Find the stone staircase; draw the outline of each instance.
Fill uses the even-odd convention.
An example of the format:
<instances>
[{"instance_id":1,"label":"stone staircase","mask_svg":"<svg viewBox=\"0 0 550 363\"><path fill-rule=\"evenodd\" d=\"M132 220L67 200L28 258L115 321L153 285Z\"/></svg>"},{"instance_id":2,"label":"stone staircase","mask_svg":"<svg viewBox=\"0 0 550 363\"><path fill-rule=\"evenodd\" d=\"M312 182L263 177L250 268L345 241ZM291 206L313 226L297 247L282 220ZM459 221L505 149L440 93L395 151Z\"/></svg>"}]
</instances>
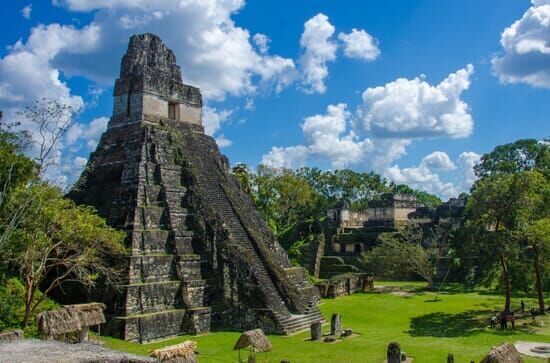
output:
<instances>
[{"instance_id":1,"label":"stone staircase","mask_svg":"<svg viewBox=\"0 0 550 363\"><path fill-rule=\"evenodd\" d=\"M295 283L297 290L308 290L305 294L310 296L303 314L292 314L273 280L265 260L255 245L256 241L252 238L244 226L238 211L232 206L236 198L229 195L234 191L226 185L232 182L217 157L217 147L213 139L203 134L187 132L183 132L186 151L184 157L200 191L200 195L203 205L213 210L216 215L223 223L223 227L229 236L228 248L233 249L236 254L245 257L241 261L250 271L264 300L264 306L269 307L270 313L277 326L277 333L290 334L309 328L310 324L324 319L317 307L318 295L308 289L316 289L308 284L306 280Z\"/></svg>"}]
</instances>

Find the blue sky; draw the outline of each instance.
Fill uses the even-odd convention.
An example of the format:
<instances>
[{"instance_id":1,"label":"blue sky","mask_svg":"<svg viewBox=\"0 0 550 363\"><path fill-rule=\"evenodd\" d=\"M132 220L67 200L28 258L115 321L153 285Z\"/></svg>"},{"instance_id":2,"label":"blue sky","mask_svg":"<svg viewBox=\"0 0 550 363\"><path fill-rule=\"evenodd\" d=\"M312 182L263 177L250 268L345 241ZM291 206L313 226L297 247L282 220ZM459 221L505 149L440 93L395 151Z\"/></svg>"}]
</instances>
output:
<instances>
[{"instance_id":1,"label":"blue sky","mask_svg":"<svg viewBox=\"0 0 550 363\"><path fill-rule=\"evenodd\" d=\"M69 131L57 153L58 165L48 172L48 177L68 186L80 172L105 126L112 109L112 86L130 34L156 32L175 52L186 82L201 87L206 103L203 117L207 132L213 135L232 162L244 162L254 167L262 161L276 167L316 166L327 169L346 167L361 171L372 169L395 181L405 183L447 198L469 188L474 179L470 169L480 156L497 145L523 138L542 138L550 135L550 0L446 1L335 1L152 0L55 0L51 1L11 1L3 5L0 62L0 107L9 119L16 119L18 110L40 97L52 98L81 108L76 124Z\"/></svg>"}]
</instances>

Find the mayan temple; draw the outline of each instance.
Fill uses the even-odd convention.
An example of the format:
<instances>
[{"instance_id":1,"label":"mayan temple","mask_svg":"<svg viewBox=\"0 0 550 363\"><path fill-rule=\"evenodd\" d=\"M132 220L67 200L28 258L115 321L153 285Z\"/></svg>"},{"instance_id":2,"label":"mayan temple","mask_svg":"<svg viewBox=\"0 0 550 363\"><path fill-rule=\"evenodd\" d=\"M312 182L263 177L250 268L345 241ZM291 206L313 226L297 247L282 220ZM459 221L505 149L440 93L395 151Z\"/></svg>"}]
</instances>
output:
<instances>
[{"instance_id":1,"label":"mayan temple","mask_svg":"<svg viewBox=\"0 0 550 363\"><path fill-rule=\"evenodd\" d=\"M91 154L85 170L69 195L75 202L94 206L111 226L127 231L127 244L130 252L124 282L117 293L101 294L108 307L109 319L106 333L131 341L145 342L179 334L198 334L217 328L247 329L260 327L269 332L287 334L307 328L313 322L323 320L316 303L320 300L318 290L308 283L304 269L291 266L287 256L230 171L229 161L220 152L214 139L204 133L201 117L202 99L199 89L182 83L182 75L173 53L153 34L131 36L127 52L122 59L120 75L115 84L113 114L95 152Z\"/></svg>"}]
</instances>

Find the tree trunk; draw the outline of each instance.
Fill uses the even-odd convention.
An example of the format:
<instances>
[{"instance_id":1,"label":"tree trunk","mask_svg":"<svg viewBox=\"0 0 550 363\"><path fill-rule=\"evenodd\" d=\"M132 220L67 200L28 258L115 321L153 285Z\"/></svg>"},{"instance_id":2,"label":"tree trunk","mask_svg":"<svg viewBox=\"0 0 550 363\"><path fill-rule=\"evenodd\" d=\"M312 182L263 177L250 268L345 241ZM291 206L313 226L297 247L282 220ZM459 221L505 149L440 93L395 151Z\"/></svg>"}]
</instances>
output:
<instances>
[{"instance_id":1,"label":"tree trunk","mask_svg":"<svg viewBox=\"0 0 550 363\"><path fill-rule=\"evenodd\" d=\"M503 269L502 280L505 296L505 300L504 313L509 315L510 311L510 296L511 294L510 279L508 267L504 258L505 257L501 255L500 257L500 261Z\"/></svg>"},{"instance_id":2,"label":"tree trunk","mask_svg":"<svg viewBox=\"0 0 550 363\"><path fill-rule=\"evenodd\" d=\"M28 325L31 313L32 298L33 296L31 287L27 286L26 285L25 304L25 311L23 321L23 327L24 329L28 327Z\"/></svg>"},{"instance_id":3,"label":"tree trunk","mask_svg":"<svg viewBox=\"0 0 550 363\"><path fill-rule=\"evenodd\" d=\"M538 243L533 244L534 258L534 263L533 261L534 266L536 281L535 280L536 285L537 295L539 306L540 314L545 314L544 296L543 293L542 281L540 268L539 253Z\"/></svg>"}]
</instances>

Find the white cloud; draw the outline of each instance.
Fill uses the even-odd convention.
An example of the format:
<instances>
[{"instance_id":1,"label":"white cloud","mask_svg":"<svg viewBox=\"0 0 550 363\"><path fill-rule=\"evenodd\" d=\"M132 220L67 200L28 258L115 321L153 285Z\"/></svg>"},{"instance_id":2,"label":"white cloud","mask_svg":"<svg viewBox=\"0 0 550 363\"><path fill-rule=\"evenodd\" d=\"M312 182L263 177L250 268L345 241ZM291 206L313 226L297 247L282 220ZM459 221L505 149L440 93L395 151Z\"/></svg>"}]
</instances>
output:
<instances>
[{"instance_id":1,"label":"white cloud","mask_svg":"<svg viewBox=\"0 0 550 363\"><path fill-rule=\"evenodd\" d=\"M215 108L207 106L203 106L203 115L202 119L206 134L213 136L220 130L221 124L227 121L231 115L232 115L233 111L228 109L219 111Z\"/></svg>"},{"instance_id":2,"label":"white cloud","mask_svg":"<svg viewBox=\"0 0 550 363\"><path fill-rule=\"evenodd\" d=\"M288 168L293 169L298 168L305 165L310 155L310 150L306 146L300 145L295 146L285 147L272 147L271 151L267 154L262 157L261 163L268 166L276 168Z\"/></svg>"},{"instance_id":3,"label":"white cloud","mask_svg":"<svg viewBox=\"0 0 550 363\"><path fill-rule=\"evenodd\" d=\"M56 2L61 6L77 11L95 11L93 23L102 30L99 48L86 57L64 56L56 60L67 74L82 75L101 83L111 85L119 68L120 57L124 52L130 35L143 32L151 32L160 36L163 40L175 53L186 83L199 86L207 100L222 100L228 95L242 96L255 93L258 87L257 82L263 85L274 85L279 91L291 83L289 73L294 73L294 60L267 54L267 36L264 40L266 44L258 43L261 35L252 39L247 29L237 26L231 17L245 6L242 0L147 0L118 0L108 1L66 0ZM263 44L257 52L252 42L255 39L257 44Z\"/></svg>"},{"instance_id":4,"label":"white cloud","mask_svg":"<svg viewBox=\"0 0 550 363\"><path fill-rule=\"evenodd\" d=\"M87 162L87 159L83 157L75 157L74 162L73 160L74 167L78 169L78 170L82 170L85 166Z\"/></svg>"},{"instance_id":5,"label":"white cloud","mask_svg":"<svg viewBox=\"0 0 550 363\"><path fill-rule=\"evenodd\" d=\"M473 126L473 119L469 112L468 105L460 98L463 91L468 90L470 83L470 78L474 69L472 65L468 65L467 67L451 74L438 85L432 86L422 78L407 79L401 78L379 87L369 88L363 93L363 103L359 115L358 129L364 132L368 132L377 137L391 137L412 138L435 137L446 136L456 138L465 137L471 134Z\"/></svg>"},{"instance_id":6,"label":"white cloud","mask_svg":"<svg viewBox=\"0 0 550 363\"><path fill-rule=\"evenodd\" d=\"M26 19L30 19L31 14L32 10L32 4L30 4L22 8L21 12L22 16Z\"/></svg>"},{"instance_id":7,"label":"white cloud","mask_svg":"<svg viewBox=\"0 0 550 363\"><path fill-rule=\"evenodd\" d=\"M215 139L217 144L220 148L228 147L232 145L232 141L228 139L222 134L223 135L221 135Z\"/></svg>"},{"instance_id":8,"label":"white cloud","mask_svg":"<svg viewBox=\"0 0 550 363\"><path fill-rule=\"evenodd\" d=\"M338 35L338 39L343 42L344 50L344 55L350 58L361 59L361 60L370 61L377 59L380 54L380 50L378 46L378 40L362 29L359 30L354 28L350 34L341 33Z\"/></svg>"},{"instance_id":9,"label":"white cloud","mask_svg":"<svg viewBox=\"0 0 550 363\"><path fill-rule=\"evenodd\" d=\"M386 177L398 184L406 184L413 188L423 190L430 193L435 194L445 199L458 195L458 189L450 182L443 182L434 170L451 170L455 168L454 164L446 153L440 151L436 151L424 157L420 165L416 167L406 168L401 168L395 165L387 169L385 173Z\"/></svg>"},{"instance_id":10,"label":"white cloud","mask_svg":"<svg viewBox=\"0 0 550 363\"><path fill-rule=\"evenodd\" d=\"M274 147L262 157L262 162L268 166L294 168L310 164L329 163L332 168L352 167L367 170L373 170L386 176L398 183L405 183L445 198L458 194L459 191L468 190L472 182L472 165L480 156L472 152L463 153L455 163L445 152L436 151L424 157L417 167L401 168L393 163L407 153L407 148L416 140L439 137L464 137L470 134L473 127L473 120L468 111L468 106L460 97L463 91L469 87L473 67L469 65L465 68L451 74L439 84L434 87L418 77L412 80L399 79L381 87L369 88L363 93L363 104L354 114L349 111L345 103L327 106L326 113L306 117L301 126L304 140L303 144L284 147ZM456 185L451 182L445 182L439 177L439 172L459 174L459 181Z\"/></svg>"},{"instance_id":11,"label":"white cloud","mask_svg":"<svg viewBox=\"0 0 550 363\"><path fill-rule=\"evenodd\" d=\"M260 53L264 54L268 52L269 48L269 44L271 40L267 35L259 33L258 33L253 36L253 40L258 49Z\"/></svg>"},{"instance_id":12,"label":"white cloud","mask_svg":"<svg viewBox=\"0 0 550 363\"><path fill-rule=\"evenodd\" d=\"M435 151L422 159L422 165L432 170L442 170L447 171L456 169L456 165L452 162L448 155L444 152L439 151Z\"/></svg>"},{"instance_id":13,"label":"white cloud","mask_svg":"<svg viewBox=\"0 0 550 363\"><path fill-rule=\"evenodd\" d=\"M100 117L93 120L88 124L76 123L69 128L65 137L65 144L68 146L76 145L77 147L73 150L79 150L84 143L89 150L93 150L97 145L100 136L106 129L109 119L106 117Z\"/></svg>"},{"instance_id":14,"label":"white cloud","mask_svg":"<svg viewBox=\"0 0 550 363\"><path fill-rule=\"evenodd\" d=\"M70 90L60 77L60 71L55 65L55 59L62 54L81 54L90 51L97 45L100 29L93 25L78 29L71 26L64 26L57 24L51 24L47 26L41 24L31 30L31 34L25 43L19 41L9 48L7 55L0 59L0 106L7 110L34 102L34 100L43 98L54 99L78 109L84 105L81 97L72 95Z\"/></svg>"},{"instance_id":15,"label":"white cloud","mask_svg":"<svg viewBox=\"0 0 550 363\"><path fill-rule=\"evenodd\" d=\"M465 152L461 153L455 164L445 152L436 151L424 157L419 165L415 167L405 168L401 168L395 165L387 169L383 174L389 179L398 184L406 184L414 188L422 190L440 196L443 200L456 196L461 192L469 190L476 178L473 172L473 167L479 160L481 156L474 152ZM441 176L438 172L447 172L457 169L457 173L454 176L456 183L442 181ZM452 178L454 175L446 175Z\"/></svg>"},{"instance_id":16,"label":"white cloud","mask_svg":"<svg viewBox=\"0 0 550 363\"><path fill-rule=\"evenodd\" d=\"M300 42L303 52L299 60L303 75L302 84L306 93L323 93L326 91L325 80L328 76L328 71L327 62L335 60L336 56L337 47L336 43L331 40L335 30L334 26L330 23L326 15L320 13L304 23L304 30L301 36Z\"/></svg>"},{"instance_id":17,"label":"white cloud","mask_svg":"<svg viewBox=\"0 0 550 363\"><path fill-rule=\"evenodd\" d=\"M504 55L493 57L492 62L493 70L502 83L516 83L521 82L540 87L550 88L550 0L533 0L532 5L521 18L505 29L502 33L500 42L504 50Z\"/></svg>"},{"instance_id":18,"label":"white cloud","mask_svg":"<svg viewBox=\"0 0 550 363\"><path fill-rule=\"evenodd\" d=\"M250 111L254 110L255 106L254 105L254 100L250 98L247 98L246 101L244 108L249 111Z\"/></svg>"},{"instance_id":19,"label":"white cloud","mask_svg":"<svg viewBox=\"0 0 550 363\"><path fill-rule=\"evenodd\" d=\"M274 167L297 167L305 165L308 160L312 159L329 161L334 168L344 168L352 164L361 163L364 159L364 155L372 149L372 144L370 140L358 140L352 132L348 132L350 114L347 110L347 104L342 103L335 105L328 105L326 114L319 114L305 118L301 127L305 140L305 145L292 146L283 148L279 147L273 147L270 152L262 157L262 163Z\"/></svg>"},{"instance_id":20,"label":"white cloud","mask_svg":"<svg viewBox=\"0 0 550 363\"><path fill-rule=\"evenodd\" d=\"M473 169L475 165L479 163L482 155L478 154L474 152L464 152L460 154L457 162L462 178L462 182L460 186L462 191L468 191L477 179Z\"/></svg>"}]
</instances>

